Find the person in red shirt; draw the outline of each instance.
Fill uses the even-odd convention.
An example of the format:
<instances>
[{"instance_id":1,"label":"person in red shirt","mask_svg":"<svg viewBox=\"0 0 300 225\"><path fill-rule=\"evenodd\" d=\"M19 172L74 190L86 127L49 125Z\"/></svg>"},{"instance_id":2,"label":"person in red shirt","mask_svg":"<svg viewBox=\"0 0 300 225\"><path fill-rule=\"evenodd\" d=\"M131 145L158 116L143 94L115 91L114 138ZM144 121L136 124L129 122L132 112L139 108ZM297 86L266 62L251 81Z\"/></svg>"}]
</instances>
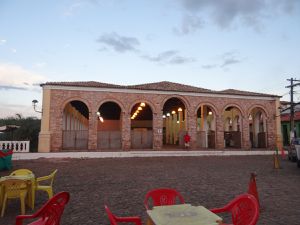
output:
<instances>
[{"instance_id":1,"label":"person in red shirt","mask_svg":"<svg viewBox=\"0 0 300 225\"><path fill-rule=\"evenodd\" d=\"M187 131L186 134L185 133L184 138L185 148L189 148L189 145L191 138L190 136Z\"/></svg>"}]
</instances>

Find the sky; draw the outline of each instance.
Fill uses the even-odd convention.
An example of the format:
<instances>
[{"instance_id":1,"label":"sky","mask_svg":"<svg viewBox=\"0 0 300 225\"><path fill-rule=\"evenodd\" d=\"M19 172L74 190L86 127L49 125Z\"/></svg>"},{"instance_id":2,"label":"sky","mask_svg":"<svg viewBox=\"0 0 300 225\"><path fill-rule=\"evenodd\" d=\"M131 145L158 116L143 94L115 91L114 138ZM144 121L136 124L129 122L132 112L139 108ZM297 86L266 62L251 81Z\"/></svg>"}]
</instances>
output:
<instances>
[{"instance_id":1,"label":"sky","mask_svg":"<svg viewBox=\"0 0 300 225\"><path fill-rule=\"evenodd\" d=\"M234 89L279 95L285 100L289 100L288 78L300 78L300 0L123 0L0 0L0 119L19 114L25 117L29 116L40 117L40 113L33 112L32 99L38 100L37 109L42 111L42 92L41 83L56 81L94 81L125 85L169 81L215 90ZM295 101L300 101L300 85L296 90Z\"/></svg>"}]
</instances>

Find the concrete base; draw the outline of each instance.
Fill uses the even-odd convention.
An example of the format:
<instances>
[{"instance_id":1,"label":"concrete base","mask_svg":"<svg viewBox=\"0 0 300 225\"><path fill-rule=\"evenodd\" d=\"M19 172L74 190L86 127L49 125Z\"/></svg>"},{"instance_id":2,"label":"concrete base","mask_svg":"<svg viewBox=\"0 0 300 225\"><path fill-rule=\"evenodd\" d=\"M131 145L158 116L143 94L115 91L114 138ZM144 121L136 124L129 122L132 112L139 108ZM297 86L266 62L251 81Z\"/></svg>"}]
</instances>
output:
<instances>
[{"instance_id":1,"label":"concrete base","mask_svg":"<svg viewBox=\"0 0 300 225\"><path fill-rule=\"evenodd\" d=\"M235 156L258 155L273 155L274 151L267 150L261 151L253 150L255 151L129 151L123 152L125 151L117 152L62 152L40 153L14 153L12 159L15 160L26 160L44 158L117 158L140 157L173 157L196 156Z\"/></svg>"}]
</instances>

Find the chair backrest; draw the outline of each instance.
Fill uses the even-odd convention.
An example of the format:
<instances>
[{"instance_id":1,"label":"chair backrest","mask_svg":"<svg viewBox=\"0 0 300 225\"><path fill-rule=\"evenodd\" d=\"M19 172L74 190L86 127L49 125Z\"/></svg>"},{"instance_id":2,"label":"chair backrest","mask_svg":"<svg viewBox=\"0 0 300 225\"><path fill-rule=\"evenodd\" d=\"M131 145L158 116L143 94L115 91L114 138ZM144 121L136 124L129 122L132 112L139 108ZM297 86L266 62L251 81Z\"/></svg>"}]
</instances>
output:
<instances>
[{"instance_id":1,"label":"chair backrest","mask_svg":"<svg viewBox=\"0 0 300 225\"><path fill-rule=\"evenodd\" d=\"M21 193L27 192L27 182L26 180L16 179L8 179L10 180L5 180L1 182L4 188L4 192L6 193L8 197L19 197Z\"/></svg>"},{"instance_id":2,"label":"chair backrest","mask_svg":"<svg viewBox=\"0 0 300 225\"><path fill-rule=\"evenodd\" d=\"M38 220L39 224L48 225L60 225L61 216L62 216L65 206L69 201L70 196L68 192L60 192L51 198L43 205L41 209L40 209L34 214L29 217L25 215L21 215L17 216L16 221L16 225L22 224L21 220L27 218L38 218Z\"/></svg>"},{"instance_id":3,"label":"chair backrest","mask_svg":"<svg viewBox=\"0 0 300 225\"><path fill-rule=\"evenodd\" d=\"M173 189L167 188L162 188L158 189L155 189L148 192L145 197L144 204L145 207L148 211L149 207L149 200L152 199L152 202L153 206L172 205L176 204L176 201L178 198L179 202L179 203L184 204L184 199L182 195L177 191Z\"/></svg>"},{"instance_id":4,"label":"chair backrest","mask_svg":"<svg viewBox=\"0 0 300 225\"><path fill-rule=\"evenodd\" d=\"M110 210L106 204L105 206L105 210L107 214L111 225L117 225L117 220L116 222L115 216Z\"/></svg>"},{"instance_id":5,"label":"chair backrest","mask_svg":"<svg viewBox=\"0 0 300 225\"><path fill-rule=\"evenodd\" d=\"M232 221L234 225L255 225L257 222L259 215L259 206L257 201L254 196L253 196L249 194L243 194L238 196L223 208L227 208L227 210L231 212L232 216Z\"/></svg>"},{"instance_id":6,"label":"chair backrest","mask_svg":"<svg viewBox=\"0 0 300 225\"><path fill-rule=\"evenodd\" d=\"M33 174L34 173L30 170L26 169L19 169L14 171L9 175L12 176L21 176Z\"/></svg>"}]
</instances>

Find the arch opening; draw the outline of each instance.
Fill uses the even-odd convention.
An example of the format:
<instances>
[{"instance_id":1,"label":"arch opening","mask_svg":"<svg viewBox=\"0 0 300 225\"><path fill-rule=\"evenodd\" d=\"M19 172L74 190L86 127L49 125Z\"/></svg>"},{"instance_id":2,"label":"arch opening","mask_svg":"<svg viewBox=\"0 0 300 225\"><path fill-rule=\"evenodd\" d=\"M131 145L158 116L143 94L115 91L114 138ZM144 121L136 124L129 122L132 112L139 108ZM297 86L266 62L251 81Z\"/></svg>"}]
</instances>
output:
<instances>
[{"instance_id":1,"label":"arch opening","mask_svg":"<svg viewBox=\"0 0 300 225\"><path fill-rule=\"evenodd\" d=\"M98 116L97 125L97 148L101 150L106 149L119 149L119 151L122 147L122 143L121 139L122 135L121 130L121 109L120 107L117 103L110 101L102 104L99 108L97 112L97 118Z\"/></svg>"},{"instance_id":2,"label":"arch opening","mask_svg":"<svg viewBox=\"0 0 300 225\"><path fill-rule=\"evenodd\" d=\"M242 126L241 128L241 114L240 110L236 107L232 106L228 106L223 113L224 131L224 142L225 148L241 148Z\"/></svg>"},{"instance_id":3,"label":"arch opening","mask_svg":"<svg viewBox=\"0 0 300 225\"><path fill-rule=\"evenodd\" d=\"M215 132L216 128L216 124L215 113L210 106L206 105L202 105L198 108L197 113L197 141L196 143L198 148L215 148L216 138Z\"/></svg>"},{"instance_id":4,"label":"arch opening","mask_svg":"<svg viewBox=\"0 0 300 225\"><path fill-rule=\"evenodd\" d=\"M78 100L74 100L66 104L63 110L63 144L62 146L63 150L86 150L88 147L88 138L89 116L89 112L88 108L84 102Z\"/></svg>"},{"instance_id":5,"label":"arch opening","mask_svg":"<svg viewBox=\"0 0 300 225\"><path fill-rule=\"evenodd\" d=\"M144 102L139 102L134 105L131 110L131 148L134 149L152 149L153 147L153 114L152 110L150 106Z\"/></svg>"},{"instance_id":6,"label":"arch opening","mask_svg":"<svg viewBox=\"0 0 300 225\"><path fill-rule=\"evenodd\" d=\"M248 118L249 120L249 127L250 137L251 147L254 148L267 148L267 130L266 115L264 111L260 108L256 107L257 108L252 109L250 113Z\"/></svg>"},{"instance_id":7,"label":"arch opening","mask_svg":"<svg viewBox=\"0 0 300 225\"><path fill-rule=\"evenodd\" d=\"M187 111L184 103L179 98L173 97L166 101L163 107L163 143L164 147L184 147L184 136L187 129Z\"/></svg>"}]
</instances>

